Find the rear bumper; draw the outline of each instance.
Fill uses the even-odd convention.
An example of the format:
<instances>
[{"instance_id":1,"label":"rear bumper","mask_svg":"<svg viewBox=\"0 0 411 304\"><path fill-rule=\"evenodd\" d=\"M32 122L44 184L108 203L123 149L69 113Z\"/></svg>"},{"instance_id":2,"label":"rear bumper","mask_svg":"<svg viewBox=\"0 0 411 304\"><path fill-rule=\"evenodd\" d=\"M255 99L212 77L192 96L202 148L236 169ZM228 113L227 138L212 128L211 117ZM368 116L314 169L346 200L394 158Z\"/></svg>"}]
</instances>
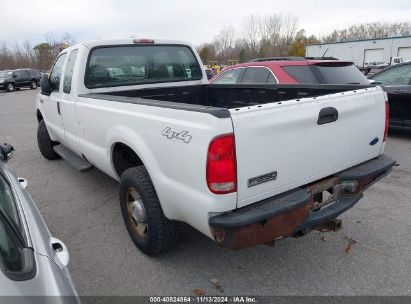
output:
<instances>
[{"instance_id":1,"label":"rear bumper","mask_svg":"<svg viewBox=\"0 0 411 304\"><path fill-rule=\"evenodd\" d=\"M234 249L241 249L260 244L269 243L280 238L305 234L313 230L330 229L330 225L338 216L352 207L361 199L365 190L374 183L381 179L390 172L396 161L384 155L378 157L319 181L264 200L231 212L223 213L209 218L209 225L214 239L223 247ZM319 200L319 195L328 190L329 196L326 200Z\"/></svg>"}]
</instances>

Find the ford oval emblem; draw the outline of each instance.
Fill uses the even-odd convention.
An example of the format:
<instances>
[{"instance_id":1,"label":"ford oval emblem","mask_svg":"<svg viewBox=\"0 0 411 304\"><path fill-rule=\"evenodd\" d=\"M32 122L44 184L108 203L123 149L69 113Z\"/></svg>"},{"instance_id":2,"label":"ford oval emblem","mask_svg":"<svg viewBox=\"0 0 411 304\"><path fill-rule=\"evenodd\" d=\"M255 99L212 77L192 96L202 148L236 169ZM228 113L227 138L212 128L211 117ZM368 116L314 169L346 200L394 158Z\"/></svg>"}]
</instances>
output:
<instances>
[{"instance_id":1,"label":"ford oval emblem","mask_svg":"<svg viewBox=\"0 0 411 304\"><path fill-rule=\"evenodd\" d=\"M379 139L380 138L376 137L368 144L372 146L378 143Z\"/></svg>"}]
</instances>

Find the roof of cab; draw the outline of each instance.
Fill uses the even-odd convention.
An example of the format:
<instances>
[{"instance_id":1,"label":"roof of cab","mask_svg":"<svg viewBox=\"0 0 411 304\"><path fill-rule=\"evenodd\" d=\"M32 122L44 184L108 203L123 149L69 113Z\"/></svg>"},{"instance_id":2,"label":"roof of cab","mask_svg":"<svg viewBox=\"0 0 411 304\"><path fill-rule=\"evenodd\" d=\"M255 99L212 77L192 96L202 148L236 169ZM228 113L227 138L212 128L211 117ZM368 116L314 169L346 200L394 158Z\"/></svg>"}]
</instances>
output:
<instances>
[{"instance_id":1,"label":"roof of cab","mask_svg":"<svg viewBox=\"0 0 411 304\"><path fill-rule=\"evenodd\" d=\"M191 43L185 41L175 40L158 39L140 38L124 38L122 39L110 39L92 40L86 41L71 47L69 48L72 48L79 45L83 45L87 47L87 48L91 48L101 46L117 45L150 44L168 44L185 45L192 46ZM151 41L149 42L143 42L145 41Z\"/></svg>"}]
</instances>

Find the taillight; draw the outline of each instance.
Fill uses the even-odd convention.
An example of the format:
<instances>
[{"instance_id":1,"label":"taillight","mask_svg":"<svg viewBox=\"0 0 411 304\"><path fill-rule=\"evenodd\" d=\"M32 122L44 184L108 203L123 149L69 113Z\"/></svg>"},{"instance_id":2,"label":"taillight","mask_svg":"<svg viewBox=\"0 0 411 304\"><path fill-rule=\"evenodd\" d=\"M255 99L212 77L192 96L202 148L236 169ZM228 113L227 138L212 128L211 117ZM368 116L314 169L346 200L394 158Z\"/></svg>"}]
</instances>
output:
<instances>
[{"instance_id":1,"label":"taillight","mask_svg":"<svg viewBox=\"0 0 411 304\"><path fill-rule=\"evenodd\" d=\"M216 194L223 194L235 192L237 189L236 164L235 142L233 133L213 139L209 146L207 160L206 178L209 190Z\"/></svg>"},{"instance_id":2,"label":"taillight","mask_svg":"<svg viewBox=\"0 0 411 304\"><path fill-rule=\"evenodd\" d=\"M385 125L384 136L383 140L385 143L388 134L389 124L389 104L387 100L385 103Z\"/></svg>"}]
</instances>

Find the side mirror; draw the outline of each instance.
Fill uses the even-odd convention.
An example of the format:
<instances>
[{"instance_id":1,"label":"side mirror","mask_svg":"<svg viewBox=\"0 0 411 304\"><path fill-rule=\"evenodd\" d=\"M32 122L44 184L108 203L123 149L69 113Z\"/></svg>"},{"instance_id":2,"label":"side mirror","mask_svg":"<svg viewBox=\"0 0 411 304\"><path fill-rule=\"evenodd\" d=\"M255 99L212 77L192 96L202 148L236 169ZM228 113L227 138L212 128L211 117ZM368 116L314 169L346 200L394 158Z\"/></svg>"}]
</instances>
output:
<instances>
[{"instance_id":1,"label":"side mirror","mask_svg":"<svg viewBox=\"0 0 411 304\"><path fill-rule=\"evenodd\" d=\"M15 150L13 146L9 144L5 143L4 144L0 144L0 160L6 161L14 156Z\"/></svg>"},{"instance_id":2,"label":"side mirror","mask_svg":"<svg viewBox=\"0 0 411 304\"><path fill-rule=\"evenodd\" d=\"M372 79L368 79L369 83L372 84L376 84L376 81Z\"/></svg>"},{"instance_id":3,"label":"side mirror","mask_svg":"<svg viewBox=\"0 0 411 304\"><path fill-rule=\"evenodd\" d=\"M40 80L41 90L41 94L49 96L51 94L52 90L48 74L44 73L41 76L41 82Z\"/></svg>"},{"instance_id":4,"label":"side mirror","mask_svg":"<svg viewBox=\"0 0 411 304\"><path fill-rule=\"evenodd\" d=\"M17 75L15 74L12 75L13 78L17 78Z\"/></svg>"}]
</instances>

